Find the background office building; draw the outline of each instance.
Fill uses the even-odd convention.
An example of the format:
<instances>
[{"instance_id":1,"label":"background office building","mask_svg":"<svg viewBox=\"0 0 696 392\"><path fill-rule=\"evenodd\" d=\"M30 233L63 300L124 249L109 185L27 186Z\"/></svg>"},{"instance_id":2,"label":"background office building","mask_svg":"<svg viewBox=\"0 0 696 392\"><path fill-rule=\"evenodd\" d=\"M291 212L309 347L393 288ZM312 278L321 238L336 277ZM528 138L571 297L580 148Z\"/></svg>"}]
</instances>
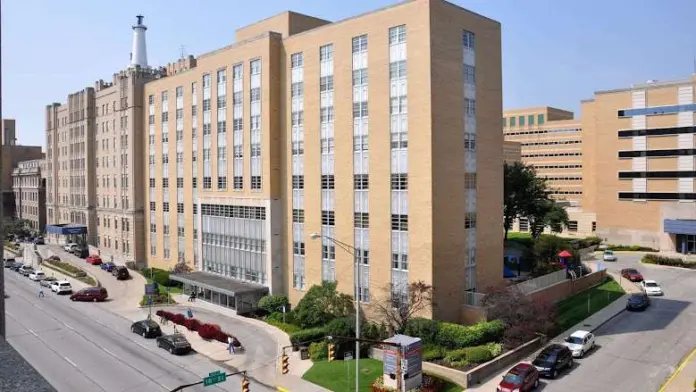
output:
<instances>
[{"instance_id":1,"label":"background office building","mask_svg":"<svg viewBox=\"0 0 696 392\"><path fill-rule=\"evenodd\" d=\"M504 111L503 127L506 142L519 142L521 146L521 161L536 168L538 176L545 178L550 191L550 197L565 206L570 218L568 226L564 231L564 235L588 236L594 234L596 217L582 205L583 191L583 132L581 119L575 119L572 112L551 107L537 107ZM530 230L528 221L523 218L514 223L512 230L526 232Z\"/></svg>"},{"instance_id":2,"label":"background office building","mask_svg":"<svg viewBox=\"0 0 696 392\"><path fill-rule=\"evenodd\" d=\"M3 216L7 219L15 216L16 208L15 194L13 188L13 170L18 167L19 162L28 160L41 159L43 155L42 146L28 146L17 144L16 140L17 125L15 119L2 119L2 133L0 142L2 147L2 177L1 184Z\"/></svg>"},{"instance_id":3,"label":"background office building","mask_svg":"<svg viewBox=\"0 0 696 392\"><path fill-rule=\"evenodd\" d=\"M696 154L694 118L694 87L696 76L687 79L668 82L650 81L622 89L596 92L593 99L582 102L583 122L583 149L584 165L583 208L597 212L597 234L611 243L642 245L657 249L692 253L696 251L696 216L694 184L696 173L694 158Z\"/></svg>"},{"instance_id":4,"label":"background office building","mask_svg":"<svg viewBox=\"0 0 696 392\"><path fill-rule=\"evenodd\" d=\"M37 233L43 233L46 222L46 206L45 202L46 194L44 171L45 160L41 159L22 161L18 163L16 168L12 171L12 184L14 192L15 206L14 218L26 220L30 229Z\"/></svg>"},{"instance_id":5,"label":"background office building","mask_svg":"<svg viewBox=\"0 0 696 392\"><path fill-rule=\"evenodd\" d=\"M184 58L167 66L164 78L145 84L147 178L144 182L147 194L148 255L151 266L167 268L184 259L198 270L182 280L204 290L210 301L239 308L239 295L257 297L261 292L286 293L295 304L307 290L323 280L337 281L341 291L354 294L353 261L358 261L361 302L368 303L391 296L394 301L404 301L408 282L423 280L434 285L439 306L431 316L458 321L464 305L474 303L480 290L502 281L502 223L501 42L499 23L440 0L411 1L334 23L290 11L237 30L236 43L201 56Z\"/></svg>"},{"instance_id":6,"label":"background office building","mask_svg":"<svg viewBox=\"0 0 696 392\"><path fill-rule=\"evenodd\" d=\"M128 68L113 75L112 82L96 81L93 87L88 87L68 95L66 103L54 103L46 107L46 142L47 217L49 233L62 234L63 227L70 225L73 235L79 228L94 252L99 252L105 258L122 264L126 262L145 262L144 221L144 193L142 189L145 149L140 139L143 134L143 85L158 74L148 66L144 48L144 27L142 17L138 17L134 30L134 48Z\"/></svg>"}]
</instances>

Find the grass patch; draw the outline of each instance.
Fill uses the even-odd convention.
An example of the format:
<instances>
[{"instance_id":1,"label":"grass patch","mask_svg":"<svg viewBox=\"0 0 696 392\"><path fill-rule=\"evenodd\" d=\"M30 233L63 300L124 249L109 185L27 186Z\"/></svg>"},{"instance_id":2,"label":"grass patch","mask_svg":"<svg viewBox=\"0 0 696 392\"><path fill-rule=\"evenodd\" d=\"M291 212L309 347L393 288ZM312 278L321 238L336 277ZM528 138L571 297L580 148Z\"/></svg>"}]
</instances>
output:
<instances>
[{"instance_id":1,"label":"grass patch","mask_svg":"<svg viewBox=\"0 0 696 392\"><path fill-rule=\"evenodd\" d=\"M182 287L174 286L169 286L169 293L172 294L181 294L183 293L183 289ZM165 294L166 296L167 290L167 286L159 285L158 286L158 290L160 294ZM146 278L147 283L150 284L154 282L149 278Z\"/></svg>"},{"instance_id":2,"label":"grass patch","mask_svg":"<svg viewBox=\"0 0 696 392\"><path fill-rule=\"evenodd\" d=\"M557 304L557 319L560 331L565 331L608 305L622 296L625 293L618 283L612 279L607 279L603 283L583 291L573 296L562 301ZM589 308L588 305L588 296L589 298Z\"/></svg>"},{"instance_id":3,"label":"grass patch","mask_svg":"<svg viewBox=\"0 0 696 392\"><path fill-rule=\"evenodd\" d=\"M338 361L323 361L315 362L311 368L303 375L303 379L335 392L353 392L355 384L355 361ZM360 359L360 366L361 370L360 379L360 391L371 391L371 386L375 379L383 374L383 366L382 362L374 359Z\"/></svg>"}]
</instances>

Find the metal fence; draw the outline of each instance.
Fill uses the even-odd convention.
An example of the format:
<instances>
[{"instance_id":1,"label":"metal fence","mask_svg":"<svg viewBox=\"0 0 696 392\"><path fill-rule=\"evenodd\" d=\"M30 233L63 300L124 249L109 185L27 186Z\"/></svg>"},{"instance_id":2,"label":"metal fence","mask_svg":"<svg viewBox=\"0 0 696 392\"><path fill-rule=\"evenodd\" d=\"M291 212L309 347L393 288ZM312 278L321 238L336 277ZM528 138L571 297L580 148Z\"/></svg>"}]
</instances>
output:
<instances>
[{"instance_id":1,"label":"metal fence","mask_svg":"<svg viewBox=\"0 0 696 392\"><path fill-rule=\"evenodd\" d=\"M481 302L482 300L485 296L485 294L476 292L465 291L464 294L464 304L468 306L479 307L481 307Z\"/></svg>"},{"instance_id":2,"label":"metal fence","mask_svg":"<svg viewBox=\"0 0 696 392\"><path fill-rule=\"evenodd\" d=\"M545 288L566 280L566 272L564 269L552 273L528 280L517 284L517 288L524 294L528 294Z\"/></svg>"}]
</instances>

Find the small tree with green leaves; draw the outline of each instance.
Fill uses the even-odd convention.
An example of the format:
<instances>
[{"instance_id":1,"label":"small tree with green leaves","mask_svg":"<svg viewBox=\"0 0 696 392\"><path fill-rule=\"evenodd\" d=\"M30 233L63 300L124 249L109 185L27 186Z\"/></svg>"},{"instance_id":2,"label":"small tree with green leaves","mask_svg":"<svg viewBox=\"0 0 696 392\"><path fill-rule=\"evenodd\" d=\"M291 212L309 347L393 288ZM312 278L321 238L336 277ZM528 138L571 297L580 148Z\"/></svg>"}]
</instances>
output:
<instances>
[{"instance_id":1,"label":"small tree with green leaves","mask_svg":"<svg viewBox=\"0 0 696 392\"><path fill-rule=\"evenodd\" d=\"M346 294L337 291L337 282L331 282L325 281L320 285L315 285L310 288L295 308L293 312L295 316L296 323L303 328L310 328L325 325L332 320L339 317L344 317L354 314L354 309L353 298Z\"/></svg>"}]
</instances>

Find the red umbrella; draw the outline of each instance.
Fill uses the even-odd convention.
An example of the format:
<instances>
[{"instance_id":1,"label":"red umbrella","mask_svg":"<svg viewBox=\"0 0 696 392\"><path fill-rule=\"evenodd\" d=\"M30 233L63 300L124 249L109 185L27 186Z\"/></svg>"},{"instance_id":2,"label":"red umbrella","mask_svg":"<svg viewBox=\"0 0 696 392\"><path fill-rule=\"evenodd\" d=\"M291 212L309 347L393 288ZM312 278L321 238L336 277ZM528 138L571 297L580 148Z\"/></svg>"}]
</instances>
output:
<instances>
[{"instance_id":1,"label":"red umbrella","mask_svg":"<svg viewBox=\"0 0 696 392\"><path fill-rule=\"evenodd\" d=\"M558 254L558 257L561 258L568 258L572 257L572 254L566 250L564 250Z\"/></svg>"}]
</instances>

